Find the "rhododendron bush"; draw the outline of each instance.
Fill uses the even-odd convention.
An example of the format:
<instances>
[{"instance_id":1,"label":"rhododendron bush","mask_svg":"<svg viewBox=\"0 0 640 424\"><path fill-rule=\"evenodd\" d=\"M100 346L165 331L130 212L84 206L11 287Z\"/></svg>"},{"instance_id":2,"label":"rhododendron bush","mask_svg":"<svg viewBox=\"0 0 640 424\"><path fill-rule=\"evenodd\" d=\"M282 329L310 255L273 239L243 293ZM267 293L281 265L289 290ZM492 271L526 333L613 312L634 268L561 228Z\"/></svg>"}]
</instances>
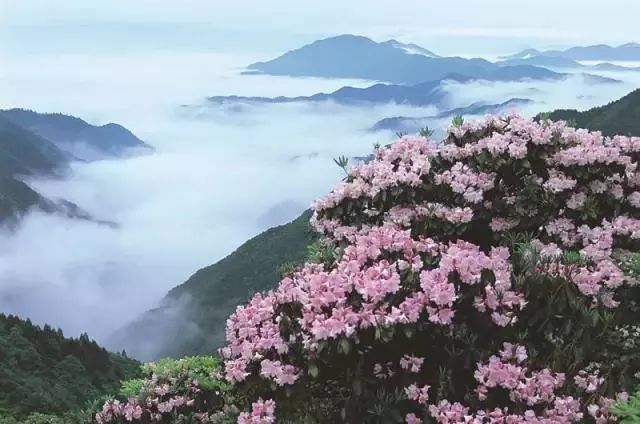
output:
<instances>
[{"instance_id":1,"label":"rhododendron bush","mask_svg":"<svg viewBox=\"0 0 640 424\"><path fill-rule=\"evenodd\" d=\"M97 424L135 423L139 424L154 423L181 423L185 424L226 423L234 423L238 414L229 390L229 384L223 381L219 373L218 359L211 357L189 357L178 360L166 359L141 366L144 378L124 381L119 397L106 401L93 417L93 422Z\"/></svg>"},{"instance_id":2,"label":"rhododendron bush","mask_svg":"<svg viewBox=\"0 0 640 424\"><path fill-rule=\"evenodd\" d=\"M302 422L454 422L529 423L612 422L611 408L636 383L640 364L636 343L624 335L640 322L637 255L640 245L640 138L619 137L603 138L599 133L569 128L560 122L535 122L514 115L475 123L456 123L439 144L422 137L403 137L388 147L376 149L371 161L349 168L346 180L315 204L312 224L322 234L317 257L287 275L272 292L257 294L227 320L227 345L222 350L225 378L256 403L240 416L239 423Z\"/></svg>"}]
</instances>

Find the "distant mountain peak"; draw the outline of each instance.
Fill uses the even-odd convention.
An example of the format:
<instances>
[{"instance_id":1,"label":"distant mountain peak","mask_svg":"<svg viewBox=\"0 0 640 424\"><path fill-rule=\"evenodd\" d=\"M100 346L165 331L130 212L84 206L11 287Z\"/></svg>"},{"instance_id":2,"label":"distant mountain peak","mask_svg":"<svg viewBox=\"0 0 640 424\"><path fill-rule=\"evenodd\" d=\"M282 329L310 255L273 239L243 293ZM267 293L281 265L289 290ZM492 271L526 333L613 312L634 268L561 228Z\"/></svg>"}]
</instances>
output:
<instances>
[{"instance_id":1,"label":"distant mountain peak","mask_svg":"<svg viewBox=\"0 0 640 424\"><path fill-rule=\"evenodd\" d=\"M528 59L537 56L541 53L539 50L531 48L522 51L513 55L499 57L503 60L520 59Z\"/></svg>"},{"instance_id":2,"label":"distant mountain peak","mask_svg":"<svg viewBox=\"0 0 640 424\"><path fill-rule=\"evenodd\" d=\"M586 46L577 46L569 48L565 50L550 50L540 51L533 49L527 49L513 55L504 57L502 59L510 60L515 59L523 59L542 56L549 56L566 58L574 60L593 61L633 61L640 60L640 43L631 42L615 47L605 44L598 44Z\"/></svg>"},{"instance_id":3,"label":"distant mountain peak","mask_svg":"<svg viewBox=\"0 0 640 424\"><path fill-rule=\"evenodd\" d=\"M440 58L441 56L431 51L416 44L412 43L403 43L398 41L394 39L392 39L380 44L386 44L396 48L402 49L404 51L409 54L416 54L432 58Z\"/></svg>"},{"instance_id":4,"label":"distant mountain peak","mask_svg":"<svg viewBox=\"0 0 640 424\"><path fill-rule=\"evenodd\" d=\"M547 70L533 67L505 70L498 65L481 58L442 57L416 44L404 43L394 39L379 43L363 36L344 34L316 41L285 53L271 60L250 64L246 73L253 74L260 73L270 75L302 77L341 78L354 78L388 82L399 84L415 84L427 81L439 80L448 75L456 73L472 79L486 79L487 75L500 74L507 80L517 80L525 78L540 79L551 77ZM508 77L509 71L517 74L512 78Z\"/></svg>"},{"instance_id":5,"label":"distant mountain peak","mask_svg":"<svg viewBox=\"0 0 640 424\"><path fill-rule=\"evenodd\" d=\"M58 113L41 113L30 110L14 108L7 110L0 110L0 115L15 124L53 143L62 150L78 158L85 160L91 160L125 155L135 150L150 150L151 147L138 138L126 128L118 124L112 123L101 125L93 125L77 117Z\"/></svg>"}]
</instances>

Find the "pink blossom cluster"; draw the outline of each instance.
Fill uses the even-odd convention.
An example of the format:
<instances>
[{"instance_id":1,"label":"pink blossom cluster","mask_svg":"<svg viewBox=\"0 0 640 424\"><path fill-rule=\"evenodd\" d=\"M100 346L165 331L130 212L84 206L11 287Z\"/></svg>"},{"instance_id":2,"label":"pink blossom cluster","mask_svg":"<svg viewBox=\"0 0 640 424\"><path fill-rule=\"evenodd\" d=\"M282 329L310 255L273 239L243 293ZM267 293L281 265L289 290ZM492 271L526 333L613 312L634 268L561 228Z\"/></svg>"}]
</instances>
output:
<instances>
[{"instance_id":1,"label":"pink blossom cluster","mask_svg":"<svg viewBox=\"0 0 640 424\"><path fill-rule=\"evenodd\" d=\"M276 422L275 415L275 411L276 405L274 401L270 399L266 401L260 398L260 399L252 404L251 412L242 412L238 417L237 424L271 424Z\"/></svg>"},{"instance_id":2,"label":"pink blossom cluster","mask_svg":"<svg viewBox=\"0 0 640 424\"><path fill-rule=\"evenodd\" d=\"M227 403L221 388L225 383L220 380L221 385L214 388L199 384L198 378L217 379L221 378L216 360L210 357L201 357L175 360L163 360L160 364L149 363L142 366L145 378L134 381L135 394L130 394L126 401L112 399L104 403L101 409L94 414L94 422L98 424L147 423L162 423L177 420L181 422L196 422L204 424L214 424L237 415L237 410L231 402Z\"/></svg>"},{"instance_id":3,"label":"pink blossom cluster","mask_svg":"<svg viewBox=\"0 0 640 424\"><path fill-rule=\"evenodd\" d=\"M170 414L184 406L190 407L194 405L194 400L184 396L173 396L168 399L162 401L160 397L148 398L142 402L136 398L130 398L126 403L122 403L117 400L106 401L101 411L96 413L95 419L98 424L103 424L123 421L128 422L134 422L143 418L143 415L148 417L151 422L161 422L164 414Z\"/></svg>"},{"instance_id":4,"label":"pink blossom cluster","mask_svg":"<svg viewBox=\"0 0 640 424\"><path fill-rule=\"evenodd\" d=\"M640 220L624 215L615 218L610 222L604 218L600 226L590 227L586 225L577 226L574 222L567 218L560 218L550 221L545 227L546 235L566 248L579 248L579 252L582 258L590 260L590 264L578 266L566 266L558 261L539 267L540 271L565 278L575 284L581 293L608 307L616 307L619 303L613 299L614 290L625 284L638 284L626 275L612 257L613 247L616 239L627 238L632 240L640 238ZM559 259L562 253L563 249L553 242L546 243L536 240L536 246L544 256Z\"/></svg>"},{"instance_id":5,"label":"pink blossom cluster","mask_svg":"<svg viewBox=\"0 0 640 424\"><path fill-rule=\"evenodd\" d=\"M401 368L410 372L415 373L419 373L424 362L424 358L418 357L411 355L403 355L399 362Z\"/></svg>"},{"instance_id":6,"label":"pink blossom cluster","mask_svg":"<svg viewBox=\"0 0 640 424\"><path fill-rule=\"evenodd\" d=\"M441 424L465 423L482 424L486 423L507 424L533 423L538 424L565 424L581 422L585 419L585 412L599 424L610 423L613 419L609 410L617 401L625 399L627 393L619 393L615 400L601 396L597 398L597 403L585 404L578 398L556 394L565 383L565 376L561 373L555 373L548 369L530 372L525 365L528 355L524 346L505 343L500 355L491 357L487 363L479 363L475 372L475 377L479 384L476 394L481 402L486 400L491 389L500 387L508 391L515 405L521 405L522 409L515 407L511 409L507 407L482 410L475 410L458 402L451 403L447 400L429 404L428 386L420 387L414 384L405 389L408 398L425 408L425 413ZM581 371L574 379L587 387L591 384L597 384L601 380L592 381L591 375ZM408 413L404 419L407 424L423 423L422 418L415 413ZM519 414L518 409L524 410Z\"/></svg>"},{"instance_id":7,"label":"pink blossom cluster","mask_svg":"<svg viewBox=\"0 0 640 424\"><path fill-rule=\"evenodd\" d=\"M580 370L577 375L574 376L574 383L580 388L584 390L588 393L592 393L596 391L600 385L604 382L604 378L600 376L598 370L594 372L589 372L585 370Z\"/></svg>"},{"instance_id":8,"label":"pink blossom cluster","mask_svg":"<svg viewBox=\"0 0 640 424\"><path fill-rule=\"evenodd\" d=\"M395 206L388 211L385 217L385 221L389 222L402 227L410 227L416 219L435 218L455 224L466 223L470 222L473 217L473 210L468 207L448 207L439 203L427 203L425 204L402 206Z\"/></svg>"},{"instance_id":9,"label":"pink blossom cluster","mask_svg":"<svg viewBox=\"0 0 640 424\"><path fill-rule=\"evenodd\" d=\"M430 167L429 157L434 148L432 143L421 137L404 137L386 149L378 149L375 154L375 160L352 168L349 173L349 181L338 185L329 195L316 201L315 209L323 209L333 207L346 198L357 199L363 196L374 197L384 190L402 185L413 186L420 186L422 176L429 173Z\"/></svg>"},{"instance_id":10,"label":"pink blossom cluster","mask_svg":"<svg viewBox=\"0 0 640 424\"><path fill-rule=\"evenodd\" d=\"M273 379L278 385L293 384L297 380L298 376L295 368L291 365L284 365L279 361L272 361L268 359L265 359L260 362L261 368L260 376Z\"/></svg>"},{"instance_id":11,"label":"pink blossom cluster","mask_svg":"<svg viewBox=\"0 0 640 424\"><path fill-rule=\"evenodd\" d=\"M461 162L456 162L451 168L444 171L433 176L433 180L436 185L446 184L450 186L451 190L455 193L461 194L468 203L477 204L483 200L483 193L493 188L494 180L494 175L475 171Z\"/></svg>"},{"instance_id":12,"label":"pink blossom cluster","mask_svg":"<svg viewBox=\"0 0 640 424\"><path fill-rule=\"evenodd\" d=\"M465 286L483 285L482 295L476 298L475 307L482 312L487 312L496 324L504 326L514 323L517 318L517 311L525 305L524 297L512 289L508 249L495 247L488 255L473 244L459 240L455 243L437 243L427 238L415 241L408 231L389 226L375 228L365 234L358 235L354 244L346 247L339 263L330 272L317 264L308 264L282 281L275 291L257 295L245 306L239 307L227 322L227 339L229 343L221 352L225 358L226 377L231 382L243 381L249 374L248 367L251 362L262 360L261 376L272 379L279 385L290 384L295 381L298 370L291 364L262 358L271 355L282 355L288 352L288 344L299 340L311 353L320 341L354 336L357 331L373 327L387 327L395 325L416 323L423 316L433 324L450 325L455 314L455 303ZM296 319L301 331L284 341L278 329L278 324L282 317L276 313L280 307L292 303L299 305L301 313ZM403 291L402 275L408 271L419 274L419 290ZM423 259L427 257L440 260L438 266L424 270ZM482 271L490 271L494 277L494 282L483 281ZM357 306L352 303L355 294L360 298ZM464 285L456 289L456 280Z\"/></svg>"},{"instance_id":13,"label":"pink blossom cluster","mask_svg":"<svg viewBox=\"0 0 640 424\"><path fill-rule=\"evenodd\" d=\"M429 396L428 392L431 386L425 385L421 387L414 384L412 384L405 389L405 392L408 398L409 399L423 405L428 405Z\"/></svg>"},{"instance_id":14,"label":"pink blossom cluster","mask_svg":"<svg viewBox=\"0 0 640 424\"><path fill-rule=\"evenodd\" d=\"M529 406L533 406L542 403L550 403L554 398L555 390L564 384L565 376L561 373L554 373L548 369L533 372L529 375L526 374L526 369L522 364L527 356L526 351L523 346L514 346L506 344L500 356L492 356L487 363L478 365L474 376L480 384L477 389L477 393L480 400L486 399L488 389L499 387L509 390L512 401L523 402Z\"/></svg>"},{"instance_id":15,"label":"pink blossom cluster","mask_svg":"<svg viewBox=\"0 0 640 424\"><path fill-rule=\"evenodd\" d=\"M102 410L97 413L95 419L98 424L108 423L116 421L116 422L121 418L128 422L141 419L143 414L143 408L138 404L136 399L130 399L127 403L123 404L117 400L108 401L103 405Z\"/></svg>"},{"instance_id":16,"label":"pink blossom cluster","mask_svg":"<svg viewBox=\"0 0 640 424\"><path fill-rule=\"evenodd\" d=\"M537 289L519 273L521 252L513 250L523 234L534 238L531 244L539 253L536 275L558 277L575 286L588 307L616 307L621 300L614 298L620 288L638 283L623 273L613 249L640 241L640 171L636 163L640 147L640 138L604 137L599 133L569 128L564 124L508 116L452 127L441 145L422 138L405 137L388 147L377 149L371 162L349 168L347 179L326 196L316 201L311 225L323 235L322 243L335 249L335 261L330 264L308 262L280 281L274 290L253 296L247 304L236 309L227 322L227 345L220 351L225 361L225 377L229 382L262 381L279 387L299 384L305 377L307 364L332 351L368 352L372 347L362 345L368 333L378 335L398 329L440 334L457 329L461 320L477 319L498 335L504 327L515 326L528 304L524 294ZM578 373L572 381L584 391L558 394L565 386L565 374L546 368L530 371L525 365L527 353L523 346L506 344L500 355L483 356L475 371L478 401L490 400L493 389L507 390L512 406L478 411L443 398L429 405L429 386L435 386L434 376L423 378L430 360L400 351L396 357L369 361L367 371L384 385L412 375L416 379L399 386L438 423L573 423L589 416L595 420L610 419L606 397L587 411L582 394L602 385L598 377ZM416 411L405 414L407 423L418 423L427 417Z\"/></svg>"}]
</instances>

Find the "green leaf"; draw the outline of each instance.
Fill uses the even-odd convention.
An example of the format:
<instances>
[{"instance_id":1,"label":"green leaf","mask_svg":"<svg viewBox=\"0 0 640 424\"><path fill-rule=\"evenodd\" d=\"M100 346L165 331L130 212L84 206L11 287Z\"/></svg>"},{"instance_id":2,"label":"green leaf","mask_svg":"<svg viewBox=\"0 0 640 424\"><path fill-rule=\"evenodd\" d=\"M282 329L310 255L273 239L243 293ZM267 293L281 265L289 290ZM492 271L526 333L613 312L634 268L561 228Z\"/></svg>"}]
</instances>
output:
<instances>
[{"instance_id":1,"label":"green leaf","mask_svg":"<svg viewBox=\"0 0 640 424\"><path fill-rule=\"evenodd\" d=\"M351 345L349 340L345 338L342 338L339 343L338 348L339 351L344 354L349 354L349 353L351 349Z\"/></svg>"},{"instance_id":2,"label":"green leaf","mask_svg":"<svg viewBox=\"0 0 640 424\"><path fill-rule=\"evenodd\" d=\"M314 363L311 363L308 367L308 374L315 378L319 375L319 370L318 366Z\"/></svg>"}]
</instances>

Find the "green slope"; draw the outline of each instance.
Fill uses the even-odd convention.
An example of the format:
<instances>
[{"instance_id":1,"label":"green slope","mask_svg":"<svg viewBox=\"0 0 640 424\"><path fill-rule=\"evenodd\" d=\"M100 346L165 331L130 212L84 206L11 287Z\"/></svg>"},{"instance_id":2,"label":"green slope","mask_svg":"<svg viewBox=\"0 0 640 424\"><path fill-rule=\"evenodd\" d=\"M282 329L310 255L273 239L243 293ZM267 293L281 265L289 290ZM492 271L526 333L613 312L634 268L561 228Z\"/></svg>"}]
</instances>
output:
<instances>
[{"instance_id":1,"label":"green slope","mask_svg":"<svg viewBox=\"0 0 640 424\"><path fill-rule=\"evenodd\" d=\"M17 219L21 215L25 213L29 208L46 204L45 199L39 194L23 182L16 179L10 176L6 176L0 175L0 222L6 222Z\"/></svg>"},{"instance_id":2,"label":"green slope","mask_svg":"<svg viewBox=\"0 0 640 424\"><path fill-rule=\"evenodd\" d=\"M82 156L82 149L77 149L76 144L84 144L96 152L107 156L117 156L126 153L128 149L150 149L150 146L143 142L127 129L118 124L112 123L100 126L92 125L77 117L56 113L39 113L34 111L22 109L10 109L8 110L0 110L0 117L8 120L20 127L48 140L59 148L80 158L90 160L94 158Z\"/></svg>"},{"instance_id":3,"label":"green slope","mask_svg":"<svg viewBox=\"0 0 640 424\"><path fill-rule=\"evenodd\" d=\"M15 175L54 175L67 167L70 157L51 142L16 125L0 115L0 222L14 224L20 216L33 207L39 207L46 212L53 212L55 208L53 202L47 200L19 179Z\"/></svg>"},{"instance_id":4,"label":"green slope","mask_svg":"<svg viewBox=\"0 0 640 424\"><path fill-rule=\"evenodd\" d=\"M147 312L139 319L114 334L108 345L118 349L125 348L131 354L141 359L211 353L224 343L224 331L226 319L236 306L246 301L252 293L274 287L280 277L280 266L290 263L301 263L306 255L306 248L312 239L313 233L309 225L310 212L306 212L301 216L288 224L270 229L249 240L228 256L213 265L200 269L185 282L169 292L159 308Z\"/></svg>"},{"instance_id":5,"label":"green slope","mask_svg":"<svg viewBox=\"0 0 640 424\"><path fill-rule=\"evenodd\" d=\"M51 174L67 166L69 156L49 141L17 125L0 115L0 174L4 175L25 174Z\"/></svg>"},{"instance_id":6,"label":"green slope","mask_svg":"<svg viewBox=\"0 0 640 424\"><path fill-rule=\"evenodd\" d=\"M602 131L603 135L610 136L620 134L640 136L640 90L635 90L624 97L611 103L582 112L574 110L557 110L550 113L549 118L553 120L561 120L570 121L578 127Z\"/></svg>"},{"instance_id":7,"label":"green slope","mask_svg":"<svg viewBox=\"0 0 640 424\"><path fill-rule=\"evenodd\" d=\"M58 415L85 407L86 403L106 394L116 392L122 379L137 376L139 363L124 356L110 353L83 334L79 339L65 338L60 330L55 330L48 326L42 328L14 316L0 315L0 418L8 416L20 419L35 412Z\"/></svg>"}]
</instances>

